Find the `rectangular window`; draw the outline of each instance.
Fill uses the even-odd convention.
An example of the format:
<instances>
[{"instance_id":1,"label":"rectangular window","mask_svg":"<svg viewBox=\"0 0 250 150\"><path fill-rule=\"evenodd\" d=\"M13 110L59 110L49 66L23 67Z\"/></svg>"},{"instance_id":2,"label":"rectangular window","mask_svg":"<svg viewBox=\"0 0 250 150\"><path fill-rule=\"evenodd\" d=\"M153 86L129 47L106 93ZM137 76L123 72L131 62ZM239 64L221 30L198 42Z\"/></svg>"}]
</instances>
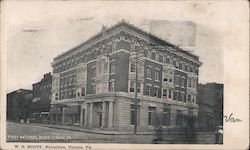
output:
<instances>
[{"instance_id":1,"label":"rectangular window","mask_svg":"<svg viewBox=\"0 0 250 150\"><path fill-rule=\"evenodd\" d=\"M62 99L65 99L65 92L62 92Z\"/></svg>"},{"instance_id":2,"label":"rectangular window","mask_svg":"<svg viewBox=\"0 0 250 150\"><path fill-rule=\"evenodd\" d=\"M55 100L59 100L58 99L59 94L57 93L55 93Z\"/></svg>"},{"instance_id":3,"label":"rectangular window","mask_svg":"<svg viewBox=\"0 0 250 150\"><path fill-rule=\"evenodd\" d=\"M179 77L177 76L175 76L175 85L178 86L179 81Z\"/></svg>"},{"instance_id":4,"label":"rectangular window","mask_svg":"<svg viewBox=\"0 0 250 150\"><path fill-rule=\"evenodd\" d=\"M166 98L167 96L167 89L163 89L163 98Z\"/></svg>"},{"instance_id":5,"label":"rectangular window","mask_svg":"<svg viewBox=\"0 0 250 150\"><path fill-rule=\"evenodd\" d=\"M189 77L188 82L188 87L191 87L191 83L192 81Z\"/></svg>"},{"instance_id":6,"label":"rectangular window","mask_svg":"<svg viewBox=\"0 0 250 150\"><path fill-rule=\"evenodd\" d=\"M108 63L106 61L104 64L104 73L107 73L108 71Z\"/></svg>"},{"instance_id":7,"label":"rectangular window","mask_svg":"<svg viewBox=\"0 0 250 150\"><path fill-rule=\"evenodd\" d=\"M135 62L131 62L130 68L130 72L133 73L136 71L136 66Z\"/></svg>"},{"instance_id":8,"label":"rectangular window","mask_svg":"<svg viewBox=\"0 0 250 150\"><path fill-rule=\"evenodd\" d=\"M181 101L182 101L186 102L185 95L184 93L181 93Z\"/></svg>"},{"instance_id":9,"label":"rectangular window","mask_svg":"<svg viewBox=\"0 0 250 150\"><path fill-rule=\"evenodd\" d=\"M156 114L156 107L148 107L148 125L155 125L155 124L156 119L155 121Z\"/></svg>"},{"instance_id":10,"label":"rectangular window","mask_svg":"<svg viewBox=\"0 0 250 150\"><path fill-rule=\"evenodd\" d=\"M151 86L150 88L150 86L146 86L145 93L145 95L150 95Z\"/></svg>"},{"instance_id":11,"label":"rectangular window","mask_svg":"<svg viewBox=\"0 0 250 150\"><path fill-rule=\"evenodd\" d=\"M109 84L109 91L114 91L114 81L111 81Z\"/></svg>"},{"instance_id":12,"label":"rectangular window","mask_svg":"<svg viewBox=\"0 0 250 150\"><path fill-rule=\"evenodd\" d=\"M130 123L131 125L135 125L135 119L136 121L135 113L136 115L135 110L135 106L136 105L132 104L130 106L131 115L130 113ZM140 107L141 106L137 105L137 125L139 125L139 122L140 118L139 120L140 115L139 117L140 111Z\"/></svg>"},{"instance_id":13,"label":"rectangular window","mask_svg":"<svg viewBox=\"0 0 250 150\"><path fill-rule=\"evenodd\" d=\"M152 69L150 68L145 69L147 70L147 78L150 78L151 80L152 76Z\"/></svg>"},{"instance_id":14,"label":"rectangular window","mask_svg":"<svg viewBox=\"0 0 250 150\"><path fill-rule=\"evenodd\" d=\"M181 80L181 86L184 87L185 85L185 77L182 77Z\"/></svg>"},{"instance_id":15,"label":"rectangular window","mask_svg":"<svg viewBox=\"0 0 250 150\"><path fill-rule=\"evenodd\" d=\"M170 124L170 109L168 108L164 108L163 113L163 126L169 126Z\"/></svg>"},{"instance_id":16,"label":"rectangular window","mask_svg":"<svg viewBox=\"0 0 250 150\"><path fill-rule=\"evenodd\" d=\"M181 93L179 91L178 96L178 101L182 101Z\"/></svg>"},{"instance_id":17,"label":"rectangular window","mask_svg":"<svg viewBox=\"0 0 250 150\"><path fill-rule=\"evenodd\" d=\"M73 98L76 98L76 90L73 90Z\"/></svg>"},{"instance_id":18,"label":"rectangular window","mask_svg":"<svg viewBox=\"0 0 250 150\"><path fill-rule=\"evenodd\" d=\"M169 90L168 94L168 98L171 99L172 97L172 90Z\"/></svg>"},{"instance_id":19,"label":"rectangular window","mask_svg":"<svg viewBox=\"0 0 250 150\"><path fill-rule=\"evenodd\" d=\"M159 93L159 88L155 88L154 91L154 96L157 97L158 97Z\"/></svg>"},{"instance_id":20,"label":"rectangular window","mask_svg":"<svg viewBox=\"0 0 250 150\"><path fill-rule=\"evenodd\" d=\"M176 113L176 125L180 127L181 125L182 127L182 113L184 113L180 110L177 110Z\"/></svg>"},{"instance_id":21,"label":"rectangular window","mask_svg":"<svg viewBox=\"0 0 250 150\"><path fill-rule=\"evenodd\" d=\"M168 80L165 76L163 79L164 82L167 82Z\"/></svg>"},{"instance_id":22,"label":"rectangular window","mask_svg":"<svg viewBox=\"0 0 250 150\"><path fill-rule=\"evenodd\" d=\"M191 102L191 95L188 94L188 102Z\"/></svg>"},{"instance_id":23,"label":"rectangular window","mask_svg":"<svg viewBox=\"0 0 250 150\"><path fill-rule=\"evenodd\" d=\"M174 100L178 100L178 92L174 92Z\"/></svg>"},{"instance_id":24,"label":"rectangular window","mask_svg":"<svg viewBox=\"0 0 250 150\"><path fill-rule=\"evenodd\" d=\"M137 92L140 93L140 83L138 81L137 86Z\"/></svg>"},{"instance_id":25,"label":"rectangular window","mask_svg":"<svg viewBox=\"0 0 250 150\"><path fill-rule=\"evenodd\" d=\"M194 94L192 97L192 101L194 104L196 97Z\"/></svg>"},{"instance_id":26,"label":"rectangular window","mask_svg":"<svg viewBox=\"0 0 250 150\"><path fill-rule=\"evenodd\" d=\"M159 71L156 70L155 73L155 81L159 81Z\"/></svg>"},{"instance_id":27,"label":"rectangular window","mask_svg":"<svg viewBox=\"0 0 250 150\"><path fill-rule=\"evenodd\" d=\"M85 87L82 87L81 96L85 96Z\"/></svg>"},{"instance_id":28,"label":"rectangular window","mask_svg":"<svg viewBox=\"0 0 250 150\"><path fill-rule=\"evenodd\" d=\"M92 70L92 78L95 78L96 76L96 67L93 67Z\"/></svg>"},{"instance_id":29,"label":"rectangular window","mask_svg":"<svg viewBox=\"0 0 250 150\"><path fill-rule=\"evenodd\" d=\"M132 81L130 83L130 92L135 92L135 83L136 82Z\"/></svg>"},{"instance_id":30,"label":"rectangular window","mask_svg":"<svg viewBox=\"0 0 250 150\"><path fill-rule=\"evenodd\" d=\"M110 67L110 74L115 74L115 63L113 62L111 62Z\"/></svg>"},{"instance_id":31,"label":"rectangular window","mask_svg":"<svg viewBox=\"0 0 250 150\"><path fill-rule=\"evenodd\" d=\"M95 94L96 92L96 86L95 85L91 85L91 94Z\"/></svg>"},{"instance_id":32,"label":"rectangular window","mask_svg":"<svg viewBox=\"0 0 250 150\"><path fill-rule=\"evenodd\" d=\"M68 90L66 93L66 99L70 98L69 97L69 93L70 94Z\"/></svg>"},{"instance_id":33,"label":"rectangular window","mask_svg":"<svg viewBox=\"0 0 250 150\"><path fill-rule=\"evenodd\" d=\"M182 63L179 63L179 69L182 69Z\"/></svg>"}]
</instances>

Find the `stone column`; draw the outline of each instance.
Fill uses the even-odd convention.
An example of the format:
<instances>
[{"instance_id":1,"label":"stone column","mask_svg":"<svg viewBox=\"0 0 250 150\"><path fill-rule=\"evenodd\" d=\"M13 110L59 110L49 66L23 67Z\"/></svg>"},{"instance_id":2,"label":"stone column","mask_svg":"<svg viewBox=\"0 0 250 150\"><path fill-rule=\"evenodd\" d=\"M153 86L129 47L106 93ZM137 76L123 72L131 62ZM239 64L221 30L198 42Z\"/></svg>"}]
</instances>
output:
<instances>
[{"instance_id":1,"label":"stone column","mask_svg":"<svg viewBox=\"0 0 250 150\"><path fill-rule=\"evenodd\" d=\"M56 119L55 123L58 124L59 124L58 121L58 109L59 108L55 107L56 111Z\"/></svg>"},{"instance_id":2,"label":"stone column","mask_svg":"<svg viewBox=\"0 0 250 150\"><path fill-rule=\"evenodd\" d=\"M109 127L113 127L113 101L109 101Z\"/></svg>"},{"instance_id":3,"label":"stone column","mask_svg":"<svg viewBox=\"0 0 250 150\"><path fill-rule=\"evenodd\" d=\"M105 121L106 117L105 116L106 112L105 101L103 101L102 106L102 127L105 127Z\"/></svg>"},{"instance_id":4,"label":"stone column","mask_svg":"<svg viewBox=\"0 0 250 150\"><path fill-rule=\"evenodd\" d=\"M85 103L85 112L84 121L84 125L87 126L88 124L87 116L88 117L87 115L88 113L87 114L88 110L88 103Z\"/></svg>"},{"instance_id":5,"label":"stone column","mask_svg":"<svg viewBox=\"0 0 250 150\"><path fill-rule=\"evenodd\" d=\"M83 127L83 120L84 122L83 117L83 109L81 105L80 107L80 127Z\"/></svg>"},{"instance_id":6,"label":"stone column","mask_svg":"<svg viewBox=\"0 0 250 150\"><path fill-rule=\"evenodd\" d=\"M65 107L60 108L62 109L62 125L66 124L65 123Z\"/></svg>"},{"instance_id":7,"label":"stone column","mask_svg":"<svg viewBox=\"0 0 250 150\"><path fill-rule=\"evenodd\" d=\"M89 123L90 127L92 127L93 119L93 103L91 101L90 106L90 118Z\"/></svg>"}]
</instances>

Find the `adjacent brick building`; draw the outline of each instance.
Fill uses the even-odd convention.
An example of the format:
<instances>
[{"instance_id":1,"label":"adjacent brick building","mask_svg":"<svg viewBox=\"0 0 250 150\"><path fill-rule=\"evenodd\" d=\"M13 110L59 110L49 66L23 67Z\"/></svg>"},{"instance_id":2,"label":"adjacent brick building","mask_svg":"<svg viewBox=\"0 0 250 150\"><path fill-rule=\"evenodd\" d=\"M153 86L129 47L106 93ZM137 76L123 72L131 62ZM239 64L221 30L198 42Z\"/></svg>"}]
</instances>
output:
<instances>
[{"instance_id":1,"label":"adjacent brick building","mask_svg":"<svg viewBox=\"0 0 250 150\"><path fill-rule=\"evenodd\" d=\"M52 123L57 123L65 125L78 125L85 128L103 128L112 130L127 131L132 131L135 123L135 89L138 92L138 132L153 129L156 122L157 114L161 116L161 124L166 128L180 127L187 125L182 116L198 116L198 106L196 101L198 77L198 72L200 64L198 57L185 51L180 48L142 30L126 22L122 21L116 25L104 30L78 46L56 57L52 63L53 71L52 84L51 119ZM138 79L136 84L136 70L138 71ZM136 69L136 57L137 59L138 68ZM135 88L137 83L138 90Z\"/></svg>"},{"instance_id":2,"label":"adjacent brick building","mask_svg":"<svg viewBox=\"0 0 250 150\"><path fill-rule=\"evenodd\" d=\"M32 90L24 89L20 89L18 90L17 90L7 94L7 120L10 121L15 121L19 122L22 119L26 121L30 116L31 112L31 108L32 94Z\"/></svg>"},{"instance_id":3,"label":"adjacent brick building","mask_svg":"<svg viewBox=\"0 0 250 150\"><path fill-rule=\"evenodd\" d=\"M199 84L198 87L198 94L197 96L199 108L198 110L199 114L198 120L199 130L204 131L215 131L216 128L223 125L223 84L213 83L209 83L205 84Z\"/></svg>"},{"instance_id":4,"label":"adjacent brick building","mask_svg":"<svg viewBox=\"0 0 250 150\"><path fill-rule=\"evenodd\" d=\"M49 115L51 98L52 77L51 73L46 73L40 81L32 85L33 89L32 109L32 120L30 121L35 121L39 122L42 121L42 119L48 119ZM47 120L44 120L45 121Z\"/></svg>"}]
</instances>

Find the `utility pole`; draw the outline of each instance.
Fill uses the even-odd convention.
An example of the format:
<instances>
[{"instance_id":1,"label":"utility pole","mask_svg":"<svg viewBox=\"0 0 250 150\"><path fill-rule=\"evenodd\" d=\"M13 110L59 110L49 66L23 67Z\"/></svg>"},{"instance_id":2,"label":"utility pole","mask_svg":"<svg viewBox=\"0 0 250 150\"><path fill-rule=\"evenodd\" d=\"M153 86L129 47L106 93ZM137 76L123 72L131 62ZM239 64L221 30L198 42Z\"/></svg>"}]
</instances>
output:
<instances>
[{"instance_id":1,"label":"utility pole","mask_svg":"<svg viewBox=\"0 0 250 150\"><path fill-rule=\"evenodd\" d=\"M135 117L134 130L134 134L138 133L137 132L137 114L138 110L137 112L138 98L138 90L137 92L138 88L138 64L137 66L138 62L138 53L136 49L136 60L135 65L136 69L135 76L135 83L136 81L135 86L135 99L134 103L135 109Z\"/></svg>"}]
</instances>

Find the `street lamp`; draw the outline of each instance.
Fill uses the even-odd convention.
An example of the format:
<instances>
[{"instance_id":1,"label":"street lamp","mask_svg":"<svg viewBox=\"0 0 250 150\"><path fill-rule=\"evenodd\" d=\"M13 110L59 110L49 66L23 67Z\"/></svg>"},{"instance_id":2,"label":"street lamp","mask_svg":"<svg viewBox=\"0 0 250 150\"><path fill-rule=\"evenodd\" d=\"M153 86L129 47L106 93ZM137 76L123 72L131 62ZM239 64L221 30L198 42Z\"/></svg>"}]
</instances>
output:
<instances>
[{"instance_id":1,"label":"street lamp","mask_svg":"<svg viewBox=\"0 0 250 150\"><path fill-rule=\"evenodd\" d=\"M138 133L137 132L137 120L138 116L137 118L138 106L138 59L142 57L140 56L139 58L138 55L138 50L140 53L140 50L136 49L135 52L136 52L135 65L136 69L135 72L135 99L134 103L135 109L135 114L134 129L134 134Z\"/></svg>"}]
</instances>

